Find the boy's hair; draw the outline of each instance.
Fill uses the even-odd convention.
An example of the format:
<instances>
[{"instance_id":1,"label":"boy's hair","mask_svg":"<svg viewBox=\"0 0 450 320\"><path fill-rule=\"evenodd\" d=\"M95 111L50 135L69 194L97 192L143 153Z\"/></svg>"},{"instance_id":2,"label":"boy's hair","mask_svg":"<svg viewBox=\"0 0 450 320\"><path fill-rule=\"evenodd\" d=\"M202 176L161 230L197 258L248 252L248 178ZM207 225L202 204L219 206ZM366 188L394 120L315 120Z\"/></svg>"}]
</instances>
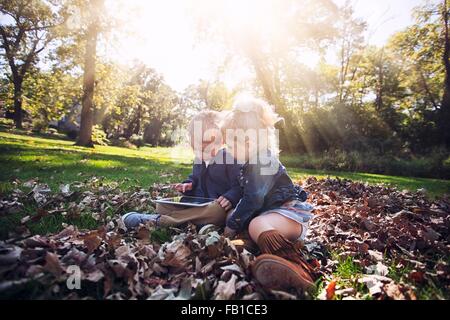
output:
<instances>
[{"instance_id":1,"label":"boy's hair","mask_svg":"<svg viewBox=\"0 0 450 320\"><path fill-rule=\"evenodd\" d=\"M227 114L227 115L221 124L222 135L226 138L226 131L230 129L233 130L261 130L259 129L267 130L268 142L269 143L268 147L276 155L279 153L275 125L283 119L275 112L273 107L263 100L252 97L245 96L237 99L234 104L231 112Z\"/></svg>"},{"instance_id":2,"label":"boy's hair","mask_svg":"<svg viewBox=\"0 0 450 320\"><path fill-rule=\"evenodd\" d=\"M188 130L189 136L192 143L195 127L195 126L201 124L202 128L202 133L208 130L220 130L220 124L222 119L221 117L221 113L216 111L209 110L205 111L202 111L195 115L191 120L188 126Z\"/></svg>"},{"instance_id":3,"label":"boy's hair","mask_svg":"<svg viewBox=\"0 0 450 320\"><path fill-rule=\"evenodd\" d=\"M202 111L193 116L188 126L188 132L192 135L194 131L194 127L197 123L201 123L204 130L218 128L220 128L221 114L216 111L208 110L206 111Z\"/></svg>"}]
</instances>

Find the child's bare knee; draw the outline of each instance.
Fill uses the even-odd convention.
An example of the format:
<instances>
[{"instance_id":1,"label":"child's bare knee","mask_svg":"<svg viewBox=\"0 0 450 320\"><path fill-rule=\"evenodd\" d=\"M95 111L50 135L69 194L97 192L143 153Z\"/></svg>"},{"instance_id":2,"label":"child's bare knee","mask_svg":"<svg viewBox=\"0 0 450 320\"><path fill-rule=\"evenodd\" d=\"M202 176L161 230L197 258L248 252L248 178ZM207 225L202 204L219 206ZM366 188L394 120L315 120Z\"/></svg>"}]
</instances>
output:
<instances>
[{"instance_id":1,"label":"child's bare knee","mask_svg":"<svg viewBox=\"0 0 450 320\"><path fill-rule=\"evenodd\" d=\"M255 229L256 227L257 229L260 224L261 224L260 219L259 217L256 217L250 221L249 227L249 231Z\"/></svg>"},{"instance_id":2,"label":"child's bare knee","mask_svg":"<svg viewBox=\"0 0 450 320\"><path fill-rule=\"evenodd\" d=\"M250 225L249 223L248 231L252 239L256 242L259 236L264 230L264 219L261 217L255 217L255 218L251 220Z\"/></svg>"}]
</instances>

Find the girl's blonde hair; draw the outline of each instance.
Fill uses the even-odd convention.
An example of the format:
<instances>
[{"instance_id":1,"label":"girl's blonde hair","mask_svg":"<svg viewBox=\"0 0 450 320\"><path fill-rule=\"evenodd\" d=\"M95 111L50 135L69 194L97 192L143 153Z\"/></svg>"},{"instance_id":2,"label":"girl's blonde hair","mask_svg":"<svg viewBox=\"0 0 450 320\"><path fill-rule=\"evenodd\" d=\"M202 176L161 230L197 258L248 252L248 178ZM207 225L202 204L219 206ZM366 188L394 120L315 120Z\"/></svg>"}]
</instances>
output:
<instances>
[{"instance_id":1,"label":"girl's blonde hair","mask_svg":"<svg viewBox=\"0 0 450 320\"><path fill-rule=\"evenodd\" d=\"M246 131L250 129L258 130L261 129L267 130L268 144L269 149L274 155L278 155L279 151L278 144L278 137L276 133L275 125L284 119L274 111L274 107L263 100L253 97L245 96L237 98L231 111L224 118L221 125L222 135L226 138L226 130L236 130L240 129Z\"/></svg>"}]
</instances>

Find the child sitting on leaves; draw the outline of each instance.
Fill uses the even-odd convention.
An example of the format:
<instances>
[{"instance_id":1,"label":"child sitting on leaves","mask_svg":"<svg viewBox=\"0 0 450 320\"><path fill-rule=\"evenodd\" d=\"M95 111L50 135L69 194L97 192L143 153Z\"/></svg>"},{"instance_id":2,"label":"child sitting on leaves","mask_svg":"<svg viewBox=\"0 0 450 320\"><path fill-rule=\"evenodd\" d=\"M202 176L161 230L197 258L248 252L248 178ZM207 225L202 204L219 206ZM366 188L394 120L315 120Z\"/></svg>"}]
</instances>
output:
<instances>
[{"instance_id":1,"label":"child sitting on leaves","mask_svg":"<svg viewBox=\"0 0 450 320\"><path fill-rule=\"evenodd\" d=\"M218 199L205 207L195 207L189 208L168 204L157 204L155 214L145 214L134 212L127 213L122 218L127 228L135 228L139 225L150 221L159 226L167 227L178 226L189 222L198 225L213 224L220 227L224 226L228 212L238 204L242 191L238 179L241 168L223 146L223 141L220 130L221 113L213 111L203 111L196 115L189 124L189 130L191 146L194 150L195 158L192 173L187 180L182 183L175 185L175 189L187 196Z\"/></svg>"},{"instance_id":2,"label":"child sitting on leaves","mask_svg":"<svg viewBox=\"0 0 450 320\"><path fill-rule=\"evenodd\" d=\"M309 223L313 216L312 211L313 207L305 202L307 194L298 186L294 185L285 168L278 159L275 125L280 119L271 106L261 100L253 98L246 98L235 103L233 110L224 121L222 130L231 154L243 165L240 181L243 191L242 198L226 222L225 235L231 238L244 230L248 230L249 235L258 246L262 254L255 261L252 267L252 274L260 284L267 289L282 290L287 290L291 288L306 289L313 287L312 269L302 257L302 253L296 243L305 239Z\"/></svg>"}]
</instances>

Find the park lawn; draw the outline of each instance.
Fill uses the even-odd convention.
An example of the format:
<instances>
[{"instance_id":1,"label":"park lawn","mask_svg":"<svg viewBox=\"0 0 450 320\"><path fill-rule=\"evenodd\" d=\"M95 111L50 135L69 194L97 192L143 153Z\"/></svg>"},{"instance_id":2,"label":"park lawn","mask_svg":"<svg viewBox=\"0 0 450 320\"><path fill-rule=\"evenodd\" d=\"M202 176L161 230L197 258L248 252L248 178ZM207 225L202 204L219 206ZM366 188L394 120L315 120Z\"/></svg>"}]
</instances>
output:
<instances>
[{"instance_id":1,"label":"park lawn","mask_svg":"<svg viewBox=\"0 0 450 320\"><path fill-rule=\"evenodd\" d=\"M30 136L23 133L0 132L0 162L1 166L0 175L1 186L0 191L12 188L12 181L17 178L22 182L36 178L40 181L49 185L52 190L56 190L60 184L70 183L94 176L103 177L105 182L117 182L121 188L148 187L155 183L172 183L180 181L189 174L191 165L192 153L189 149L178 148L148 147L137 149L132 149L109 146L97 146L93 149L74 146L72 141L56 137ZM288 171L294 180L302 180L311 176L319 178L336 177L375 184L382 183L413 191L424 188L431 197L440 196L446 193L450 193L450 181L446 180L391 176L375 174L325 171L288 167Z\"/></svg>"},{"instance_id":2,"label":"park lawn","mask_svg":"<svg viewBox=\"0 0 450 320\"><path fill-rule=\"evenodd\" d=\"M74 146L72 141L46 137L40 137L0 132L0 162L2 170L0 172L0 181L7 186L16 178L23 182L37 178L40 182L48 184L52 190L57 189L62 184L83 180L87 177L104 177L105 182L118 182L121 188L127 189L135 187L145 187L150 186L154 183L172 183L184 178L189 174L190 166L190 160L186 156L186 151L180 154L170 148L154 148L144 147L139 150L109 146L97 146L93 149Z\"/></svg>"}]
</instances>

